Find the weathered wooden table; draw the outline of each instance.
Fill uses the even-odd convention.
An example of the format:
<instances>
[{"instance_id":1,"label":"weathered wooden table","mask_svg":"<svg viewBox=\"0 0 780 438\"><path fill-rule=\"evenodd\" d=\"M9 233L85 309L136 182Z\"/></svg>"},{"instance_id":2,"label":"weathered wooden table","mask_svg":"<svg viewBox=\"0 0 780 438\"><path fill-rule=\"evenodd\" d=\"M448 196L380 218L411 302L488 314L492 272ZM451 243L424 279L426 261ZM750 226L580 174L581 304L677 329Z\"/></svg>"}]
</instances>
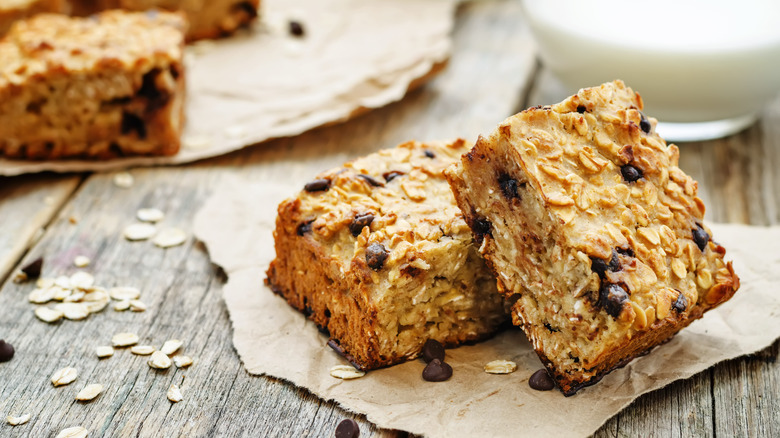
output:
<instances>
[{"instance_id":1,"label":"weathered wooden table","mask_svg":"<svg viewBox=\"0 0 780 438\"><path fill-rule=\"evenodd\" d=\"M517 2L511 0L463 5L459 12L452 60L442 75L402 101L340 125L321 129L293 138L276 140L219 158L179 167L132 169L135 184L129 189L114 186L111 174L34 175L0 179L0 336L13 344L18 352L11 362L0 364L0 415L31 413L31 422L15 427L0 423L0 436L52 436L65 427L82 425L98 436L331 436L342 418L357 418L364 436L398 436L404 433L376 429L372 424L285 382L248 375L231 345L231 327L221 293L224 275L211 263L203 246L191 237L185 245L163 250L146 243L130 243L121 238L122 227L132 222L137 208L156 207L167 213L165 224L191 230L193 215L224 175L233 174L256 180L273 180L291 169L300 169L301 182L310 176L310 169L326 169L353 157L410 139L475 138L509 115L530 105L552 102L550 77L538 63ZM759 354L730 361L643 397L605 424L596 436L776 436L780 428L778 343ZM723 140L682 144L681 167L699 181L700 195L709 207L708 220L766 225L780 223L780 100L750 129ZM148 309L141 313L106 311L82 321L64 321L51 325L37 320L26 297L33 285L12 283L12 272L41 255L45 258L44 277L74 273L73 258L81 254L93 260L88 269L102 286L131 285L140 288ZM169 337L185 340L184 352L197 361L188 369L150 370L145 358L120 350L111 358L98 361L93 348L110 343L112 334L123 331L139 333L142 344L160 345ZM79 381L67 387L54 388L48 380L53 372L68 365L79 368ZM105 384L105 393L89 404L74 401L75 393L87 383ZM182 386L185 400L175 405L165 395L172 382Z\"/></svg>"}]
</instances>

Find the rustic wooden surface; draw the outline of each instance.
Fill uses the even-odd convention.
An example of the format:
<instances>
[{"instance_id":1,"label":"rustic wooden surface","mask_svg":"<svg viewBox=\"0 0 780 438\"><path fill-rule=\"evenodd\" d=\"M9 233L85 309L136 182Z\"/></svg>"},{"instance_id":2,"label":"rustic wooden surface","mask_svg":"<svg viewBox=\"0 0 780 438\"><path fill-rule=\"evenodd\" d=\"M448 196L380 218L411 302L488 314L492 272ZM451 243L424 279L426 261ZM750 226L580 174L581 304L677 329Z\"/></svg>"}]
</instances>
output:
<instances>
[{"instance_id":1,"label":"rustic wooden surface","mask_svg":"<svg viewBox=\"0 0 780 438\"><path fill-rule=\"evenodd\" d=\"M324 169L350 158L413 138L425 140L462 136L471 140L523 106L547 102L556 91L554 81L537 62L517 1L471 3L460 8L451 63L440 77L400 102L345 123L195 164L168 168L132 169L136 184L128 190L114 186L111 174L51 175L0 178L0 337L15 345L18 354L11 362L0 364L0 417L30 413L33 419L23 427L0 424L0 436L52 436L65 427L82 425L96 436L330 436L342 418L357 418L363 436L404 436L401 432L379 430L368 422L283 381L247 375L232 347L230 322L220 294L224 275L210 263L203 246L190 237L185 245L164 250L145 242L127 242L119 235L140 207L157 207L168 214L162 225L190 229L194 213L226 174L270 180L292 171L304 180L316 169ZM754 356L733 360L643 397L606 424L595 436L773 436L780 427L778 344ZM681 166L700 182L700 192L708 206L709 221L775 224L780 220L780 117L780 101L767 110L761 122L742 133L722 140L682 145ZM81 253L93 259L88 269L102 286L128 285L140 288L148 310L142 313L118 312L108 309L83 321L63 321L52 326L37 320L26 297L33 285L11 283L11 272L39 256L45 256L44 276L74 273L73 258ZM112 334L129 330L141 336L141 343L159 346L170 337L184 340L184 352L197 361L190 369L159 371L148 368L145 358L119 349L112 358L97 360L93 347L109 344ZM63 366L75 366L81 374L70 386L53 388L48 377ZM89 404L74 401L75 394L87 383L102 383L106 391ZM185 401L172 405L164 395L171 382L181 386Z\"/></svg>"}]
</instances>

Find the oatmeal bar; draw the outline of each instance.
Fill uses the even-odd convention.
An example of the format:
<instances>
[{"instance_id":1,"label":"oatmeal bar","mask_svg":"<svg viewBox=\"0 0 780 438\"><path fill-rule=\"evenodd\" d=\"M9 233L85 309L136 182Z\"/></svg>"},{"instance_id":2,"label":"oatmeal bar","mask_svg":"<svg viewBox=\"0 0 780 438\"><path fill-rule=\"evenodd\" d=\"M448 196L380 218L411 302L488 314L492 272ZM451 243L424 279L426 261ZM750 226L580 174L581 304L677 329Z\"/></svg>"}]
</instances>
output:
<instances>
[{"instance_id":1,"label":"oatmeal bar","mask_svg":"<svg viewBox=\"0 0 780 438\"><path fill-rule=\"evenodd\" d=\"M272 289L331 335L330 345L361 370L374 369L417 357L428 338L451 346L488 337L509 319L493 279L473 244L471 233L455 203L442 171L469 148L462 139L450 144L411 142L361 158L319 175L297 197L280 203L274 236L277 256L268 269L267 280Z\"/></svg>"},{"instance_id":2,"label":"oatmeal bar","mask_svg":"<svg viewBox=\"0 0 780 438\"><path fill-rule=\"evenodd\" d=\"M48 12L58 13L66 12L66 5L63 0L0 0L0 37L4 35L15 21L32 16L36 14Z\"/></svg>"},{"instance_id":3,"label":"oatmeal bar","mask_svg":"<svg viewBox=\"0 0 780 438\"><path fill-rule=\"evenodd\" d=\"M580 92L556 105L529 109L504 121L493 134L479 140L473 149L445 172L458 203L498 281L498 289L513 303L512 321L524 330L532 345L563 392L568 396L668 339L710 309L729 299L740 286L731 264L723 261L725 249L711 239L711 232L702 222L705 207L697 194L697 183L678 167L679 149L666 143L654 130L656 121L643 115L641 98L619 80Z\"/></svg>"},{"instance_id":4,"label":"oatmeal bar","mask_svg":"<svg viewBox=\"0 0 780 438\"><path fill-rule=\"evenodd\" d=\"M90 18L70 18L62 15L44 14L16 23L0 44L0 154L8 157L34 159L81 158L103 158L127 155L174 155L178 150L183 120L184 78L182 61L183 19L177 14L157 12L133 13L110 11Z\"/></svg>"},{"instance_id":5,"label":"oatmeal bar","mask_svg":"<svg viewBox=\"0 0 780 438\"><path fill-rule=\"evenodd\" d=\"M144 11L148 9L158 8L170 11L181 11L185 13L189 23L189 28L186 36L187 42L206 38L216 38L232 34L238 29L247 25L257 17L260 4L260 0L212 0L208 1L198 0L73 0L74 13L78 15L89 15L107 9L122 9L132 11Z\"/></svg>"}]
</instances>

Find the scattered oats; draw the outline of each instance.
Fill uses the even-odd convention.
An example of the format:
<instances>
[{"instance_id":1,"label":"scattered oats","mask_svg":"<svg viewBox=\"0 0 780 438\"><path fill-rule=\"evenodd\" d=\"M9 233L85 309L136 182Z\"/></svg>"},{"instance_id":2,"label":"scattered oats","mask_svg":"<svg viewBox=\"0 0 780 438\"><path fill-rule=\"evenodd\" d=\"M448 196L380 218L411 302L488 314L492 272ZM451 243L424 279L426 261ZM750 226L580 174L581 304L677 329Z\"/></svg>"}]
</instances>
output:
<instances>
[{"instance_id":1,"label":"scattered oats","mask_svg":"<svg viewBox=\"0 0 780 438\"><path fill-rule=\"evenodd\" d=\"M23 414L23 415L16 417L18 416L12 416L10 415L6 417L7 422L12 426L14 426L21 425L26 423L30 420L31 416L30 414Z\"/></svg>"},{"instance_id":2,"label":"scattered oats","mask_svg":"<svg viewBox=\"0 0 780 438\"><path fill-rule=\"evenodd\" d=\"M132 354L146 356L146 355L150 355L156 351L155 347L146 345L141 345L143 346L133 346L130 350Z\"/></svg>"},{"instance_id":3,"label":"scattered oats","mask_svg":"<svg viewBox=\"0 0 780 438\"><path fill-rule=\"evenodd\" d=\"M225 128L224 132L227 137L235 139L239 139L245 137L247 133L246 129L242 126L239 125L229 126L229 127Z\"/></svg>"},{"instance_id":4,"label":"scattered oats","mask_svg":"<svg viewBox=\"0 0 780 438\"><path fill-rule=\"evenodd\" d=\"M63 288L55 285L49 288L53 290L53 299L58 301L62 301L72 294L72 290L67 288Z\"/></svg>"},{"instance_id":5,"label":"scattered oats","mask_svg":"<svg viewBox=\"0 0 780 438\"><path fill-rule=\"evenodd\" d=\"M184 148L189 149L195 150L206 149L211 147L212 143L211 138L204 136L190 136L182 138L182 144Z\"/></svg>"},{"instance_id":6,"label":"scattered oats","mask_svg":"<svg viewBox=\"0 0 780 438\"><path fill-rule=\"evenodd\" d=\"M136 312L142 312L146 310L147 308L146 304L139 300L130 300L129 303L129 307L131 311Z\"/></svg>"},{"instance_id":7,"label":"scattered oats","mask_svg":"<svg viewBox=\"0 0 780 438\"><path fill-rule=\"evenodd\" d=\"M484 371L490 374L508 374L516 371L517 367L516 363L512 361L504 360L495 360L488 363L484 366Z\"/></svg>"},{"instance_id":8,"label":"scattered oats","mask_svg":"<svg viewBox=\"0 0 780 438\"><path fill-rule=\"evenodd\" d=\"M113 182L117 187L124 188L129 188L133 186L134 180L133 176L127 172L117 172L113 177Z\"/></svg>"},{"instance_id":9,"label":"scattered oats","mask_svg":"<svg viewBox=\"0 0 780 438\"><path fill-rule=\"evenodd\" d=\"M65 297L63 301L66 302L80 302L86 294L82 291L77 291L79 292L74 292L69 295L69 296Z\"/></svg>"},{"instance_id":10,"label":"scattered oats","mask_svg":"<svg viewBox=\"0 0 780 438\"><path fill-rule=\"evenodd\" d=\"M48 288L53 286L54 284L54 280L50 278L39 278L36 282L36 287L41 288Z\"/></svg>"},{"instance_id":11,"label":"scattered oats","mask_svg":"<svg viewBox=\"0 0 780 438\"><path fill-rule=\"evenodd\" d=\"M82 389L76 396L75 399L79 401L90 401L96 398L100 394L101 394L104 388L102 384L89 384Z\"/></svg>"},{"instance_id":12,"label":"scattered oats","mask_svg":"<svg viewBox=\"0 0 780 438\"><path fill-rule=\"evenodd\" d=\"M62 311L45 307L37 307L34 312L37 318L45 322L52 323L60 320L65 315Z\"/></svg>"},{"instance_id":13,"label":"scattered oats","mask_svg":"<svg viewBox=\"0 0 780 438\"><path fill-rule=\"evenodd\" d=\"M160 221L164 219L165 215L161 210L154 208L142 208L137 211L136 215L137 219L143 222L150 222L155 223Z\"/></svg>"},{"instance_id":14,"label":"scattered oats","mask_svg":"<svg viewBox=\"0 0 780 438\"><path fill-rule=\"evenodd\" d=\"M112 341L112 345L115 347L128 347L137 344L140 338L135 334L131 333L120 333L113 336Z\"/></svg>"},{"instance_id":15,"label":"scattered oats","mask_svg":"<svg viewBox=\"0 0 780 438\"><path fill-rule=\"evenodd\" d=\"M352 366L346 365L336 365L330 369L330 375L333 377L345 380L356 379L364 376L365 372L356 369Z\"/></svg>"},{"instance_id":16,"label":"scattered oats","mask_svg":"<svg viewBox=\"0 0 780 438\"><path fill-rule=\"evenodd\" d=\"M85 438L89 435L89 431L83 427L79 426L67 428L61 431L55 438Z\"/></svg>"},{"instance_id":17,"label":"scattered oats","mask_svg":"<svg viewBox=\"0 0 780 438\"><path fill-rule=\"evenodd\" d=\"M176 356L172 359L174 363L177 368L185 368L193 364L193 359L188 356Z\"/></svg>"},{"instance_id":18,"label":"scattered oats","mask_svg":"<svg viewBox=\"0 0 780 438\"><path fill-rule=\"evenodd\" d=\"M90 258L87 257L82 255L77 255L74 259L73 263L76 267L83 268L88 266L91 262Z\"/></svg>"},{"instance_id":19,"label":"scattered oats","mask_svg":"<svg viewBox=\"0 0 780 438\"><path fill-rule=\"evenodd\" d=\"M91 292L85 294L82 298L81 302L95 302L108 301L109 297L106 291L100 288L96 288Z\"/></svg>"},{"instance_id":20,"label":"scattered oats","mask_svg":"<svg viewBox=\"0 0 780 438\"><path fill-rule=\"evenodd\" d=\"M54 290L51 288L35 288L28 296L28 300L33 303L38 304L44 304L50 302L54 297Z\"/></svg>"},{"instance_id":21,"label":"scattered oats","mask_svg":"<svg viewBox=\"0 0 780 438\"><path fill-rule=\"evenodd\" d=\"M183 230L176 228L167 228L162 230L154 237L153 242L156 246L163 248L167 248L177 246L183 244L187 239L187 234Z\"/></svg>"},{"instance_id":22,"label":"scattered oats","mask_svg":"<svg viewBox=\"0 0 780 438\"><path fill-rule=\"evenodd\" d=\"M71 289L72 287L70 277L62 275L54 279L54 285L55 285L64 289Z\"/></svg>"},{"instance_id":23,"label":"scattered oats","mask_svg":"<svg viewBox=\"0 0 780 438\"><path fill-rule=\"evenodd\" d=\"M78 376L78 371L74 368L70 367L66 367L57 371L52 375L51 380L52 384L56 387L60 386L67 385L75 381Z\"/></svg>"},{"instance_id":24,"label":"scattered oats","mask_svg":"<svg viewBox=\"0 0 780 438\"><path fill-rule=\"evenodd\" d=\"M80 289L85 290L89 289L93 286L95 281L94 276L84 271L79 271L70 276L70 282L71 288L76 289Z\"/></svg>"},{"instance_id":25,"label":"scattered oats","mask_svg":"<svg viewBox=\"0 0 780 438\"><path fill-rule=\"evenodd\" d=\"M125 311L129 309L130 307L130 300L123 300L115 303L113 307L115 311Z\"/></svg>"},{"instance_id":26,"label":"scattered oats","mask_svg":"<svg viewBox=\"0 0 780 438\"><path fill-rule=\"evenodd\" d=\"M113 356L114 352L114 351L113 347L109 346L98 346L95 350L98 357L102 359L103 358L105 358Z\"/></svg>"},{"instance_id":27,"label":"scattered oats","mask_svg":"<svg viewBox=\"0 0 780 438\"><path fill-rule=\"evenodd\" d=\"M171 402L176 403L177 403L183 400L183 397L181 392L178 386L174 384L171 384L167 392L167 397Z\"/></svg>"},{"instance_id":28,"label":"scattered oats","mask_svg":"<svg viewBox=\"0 0 780 438\"><path fill-rule=\"evenodd\" d=\"M127 300L134 300L140 298L140 290L136 288L130 287L115 287L110 289L109 289L108 293L112 299L120 301Z\"/></svg>"},{"instance_id":29,"label":"scattered oats","mask_svg":"<svg viewBox=\"0 0 780 438\"><path fill-rule=\"evenodd\" d=\"M172 339L165 342L160 351L169 356L173 354L180 349L183 344L181 340L176 339Z\"/></svg>"},{"instance_id":30,"label":"scattered oats","mask_svg":"<svg viewBox=\"0 0 780 438\"><path fill-rule=\"evenodd\" d=\"M54 306L56 310L62 311L66 319L73 320L82 320L88 317L90 313L86 306L81 303L63 302L65 303L59 303Z\"/></svg>"},{"instance_id":31,"label":"scattered oats","mask_svg":"<svg viewBox=\"0 0 780 438\"><path fill-rule=\"evenodd\" d=\"M13 282L17 284L26 282L29 279L27 274L20 270L16 272L15 273L13 277Z\"/></svg>"},{"instance_id":32,"label":"scattered oats","mask_svg":"<svg viewBox=\"0 0 780 438\"><path fill-rule=\"evenodd\" d=\"M155 226L147 223L138 223L136 224L132 224L124 228L123 234L126 239L130 241L137 241L146 240L150 238L155 235L156 231Z\"/></svg>"},{"instance_id":33,"label":"scattered oats","mask_svg":"<svg viewBox=\"0 0 780 438\"><path fill-rule=\"evenodd\" d=\"M98 313L102 311L107 307L109 301L106 297L106 299L102 301L94 301L82 302L82 304L87 310L90 314L94 313Z\"/></svg>"},{"instance_id":34,"label":"scattered oats","mask_svg":"<svg viewBox=\"0 0 780 438\"><path fill-rule=\"evenodd\" d=\"M149 359L148 364L151 368L160 369L167 369L171 367L172 361L167 355L160 351L155 351L151 356L150 361Z\"/></svg>"}]
</instances>

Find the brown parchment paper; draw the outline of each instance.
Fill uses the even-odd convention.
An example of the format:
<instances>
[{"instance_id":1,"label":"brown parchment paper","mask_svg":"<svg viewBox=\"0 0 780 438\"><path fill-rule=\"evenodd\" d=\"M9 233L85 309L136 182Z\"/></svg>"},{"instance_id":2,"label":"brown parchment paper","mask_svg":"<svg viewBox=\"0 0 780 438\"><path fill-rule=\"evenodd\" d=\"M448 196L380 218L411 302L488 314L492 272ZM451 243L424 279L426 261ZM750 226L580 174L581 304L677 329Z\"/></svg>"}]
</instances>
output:
<instances>
[{"instance_id":1,"label":"brown parchment paper","mask_svg":"<svg viewBox=\"0 0 780 438\"><path fill-rule=\"evenodd\" d=\"M381 427L398 429L433 437L490 437L587 436L642 394L693 375L721 361L763 349L780 336L780 227L773 228L712 224L714 239L727 248L727 257L733 260L743 285L733 299L682 331L671 341L605 377L599 384L580 391L576 396L566 398L559 391L539 392L530 389L526 380L542 365L519 330L511 330L481 344L448 350L447 357L455 372L449 381L441 383L424 382L420 376L425 363L419 360L368 373L365 377L347 382L330 377L329 368L346 362L325 345L327 338L311 323L263 285L264 271L274 255L272 232L278 201L297 192L306 181L267 183L249 182L236 179L223 182L195 218L195 233L207 246L212 260L224 268L229 278L223 292L233 325L235 348L249 373L279 377L306 388L324 399L332 399L348 410L366 414L368 419ZM488 375L483 370L484 364L497 358L517 361L517 372L507 375Z\"/></svg>"},{"instance_id":2,"label":"brown parchment paper","mask_svg":"<svg viewBox=\"0 0 780 438\"><path fill-rule=\"evenodd\" d=\"M449 56L456 0L263 0L260 22L249 31L221 40L200 42L186 48L187 86L186 122L180 152L172 157L132 157L98 161L31 161L0 159L0 175L8 176L45 171L65 172L86 171L101 171L138 166L179 164L220 155L273 138L296 135L319 126L345 120L368 109L380 107L402 98L407 90L424 82L443 67ZM298 38L289 35L288 24L291 19L303 24L306 36Z\"/></svg>"}]
</instances>

